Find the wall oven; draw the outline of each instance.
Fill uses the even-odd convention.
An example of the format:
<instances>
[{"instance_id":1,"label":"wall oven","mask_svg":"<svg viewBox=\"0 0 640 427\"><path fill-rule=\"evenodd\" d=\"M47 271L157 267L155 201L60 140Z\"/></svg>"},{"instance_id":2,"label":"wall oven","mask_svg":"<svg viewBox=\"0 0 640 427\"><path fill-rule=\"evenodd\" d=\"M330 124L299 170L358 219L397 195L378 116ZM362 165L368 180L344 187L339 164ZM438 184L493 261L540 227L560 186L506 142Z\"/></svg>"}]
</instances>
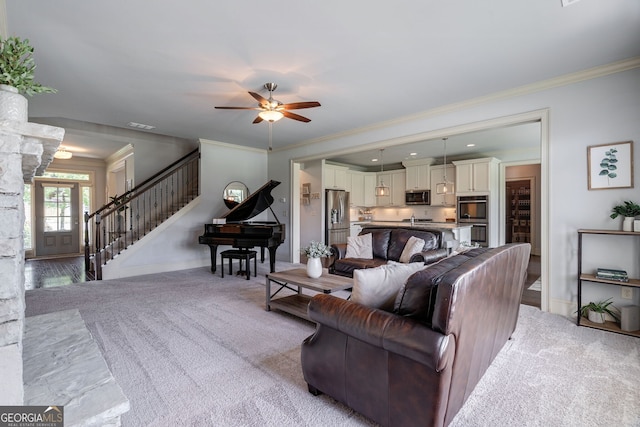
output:
<instances>
[{"instance_id":1,"label":"wall oven","mask_svg":"<svg viewBox=\"0 0 640 427\"><path fill-rule=\"evenodd\" d=\"M472 225L471 232L471 243L475 243L485 247L489 245L489 209L488 196L485 195L481 196L459 196L457 199L457 222Z\"/></svg>"},{"instance_id":2,"label":"wall oven","mask_svg":"<svg viewBox=\"0 0 640 427\"><path fill-rule=\"evenodd\" d=\"M487 222L489 213L488 196L459 196L457 199L457 220L462 223L477 222Z\"/></svg>"}]
</instances>

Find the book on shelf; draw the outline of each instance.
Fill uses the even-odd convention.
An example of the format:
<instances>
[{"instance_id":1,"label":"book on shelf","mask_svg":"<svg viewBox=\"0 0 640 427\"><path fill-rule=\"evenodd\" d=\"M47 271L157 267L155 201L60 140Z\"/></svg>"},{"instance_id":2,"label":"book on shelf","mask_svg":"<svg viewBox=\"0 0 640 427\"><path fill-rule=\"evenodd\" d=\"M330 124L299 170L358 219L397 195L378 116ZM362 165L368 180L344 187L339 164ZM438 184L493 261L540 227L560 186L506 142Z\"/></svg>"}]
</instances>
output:
<instances>
[{"instance_id":1,"label":"book on shelf","mask_svg":"<svg viewBox=\"0 0 640 427\"><path fill-rule=\"evenodd\" d=\"M628 282L628 276L626 271L614 269L598 268L596 272L596 278L607 280L619 281L624 282Z\"/></svg>"}]
</instances>

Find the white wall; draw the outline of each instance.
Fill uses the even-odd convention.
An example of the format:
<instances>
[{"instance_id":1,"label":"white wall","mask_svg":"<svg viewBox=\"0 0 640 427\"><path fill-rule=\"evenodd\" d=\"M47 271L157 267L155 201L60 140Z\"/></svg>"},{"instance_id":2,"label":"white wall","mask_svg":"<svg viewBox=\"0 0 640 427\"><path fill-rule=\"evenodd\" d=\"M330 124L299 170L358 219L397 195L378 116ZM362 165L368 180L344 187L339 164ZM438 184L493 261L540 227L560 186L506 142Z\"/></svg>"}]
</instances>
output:
<instances>
[{"instance_id":1,"label":"white wall","mask_svg":"<svg viewBox=\"0 0 640 427\"><path fill-rule=\"evenodd\" d=\"M116 258L108 263L103 270L103 278L107 279L200 267L210 265L210 247L198 243L198 237L204 233L204 223L210 223L214 217L219 217L229 210L223 203L223 190L230 181L242 181L248 186L250 193L256 190L267 182L267 151L248 148L201 139L200 149L201 155L201 196L190 204L184 211L176 215L129 248L125 256ZM270 220L265 213L253 219L258 220Z\"/></svg>"},{"instance_id":2,"label":"white wall","mask_svg":"<svg viewBox=\"0 0 640 427\"><path fill-rule=\"evenodd\" d=\"M316 199L311 199L309 205L301 205L300 220L300 242L305 245L312 240L325 242L323 231L322 216L323 205L322 200L324 194L322 184L322 161L310 161L304 163L304 168L300 172L300 183L310 183L311 187L311 193L319 193L320 198Z\"/></svg>"},{"instance_id":3,"label":"white wall","mask_svg":"<svg viewBox=\"0 0 640 427\"><path fill-rule=\"evenodd\" d=\"M541 86L529 86L523 90L500 94L450 108L444 108L412 121L392 123L385 127L346 134L324 141L273 152L269 157L269 177L284 182L277 190L286 197L290 184L289 164L291 159L305 159L325 156L329 153L345 151L345 147L354 150L370 145L401 143L418 135L423 138L445 136L448 129L495 119L545 109L549 111L548 205L549 219L547 226L549 307L550 311L569 314L576 299L577 273L576 249L578 228L598 228L619 229L621 223L608 219L611 208L623 200L639 200L640 172L635 173L635 189L588 191L587 186L587 146L612 142L635 140L634 163L640 166L640 147L636 146L640 138L640 68L632 69L576 82L565 86L549 85L546 89ZM603 254L612 254L629 248L617 243L607 243L602 249ZM283 247L279 252L279 257L289 258Z\"/></svg>"}]
</instances>

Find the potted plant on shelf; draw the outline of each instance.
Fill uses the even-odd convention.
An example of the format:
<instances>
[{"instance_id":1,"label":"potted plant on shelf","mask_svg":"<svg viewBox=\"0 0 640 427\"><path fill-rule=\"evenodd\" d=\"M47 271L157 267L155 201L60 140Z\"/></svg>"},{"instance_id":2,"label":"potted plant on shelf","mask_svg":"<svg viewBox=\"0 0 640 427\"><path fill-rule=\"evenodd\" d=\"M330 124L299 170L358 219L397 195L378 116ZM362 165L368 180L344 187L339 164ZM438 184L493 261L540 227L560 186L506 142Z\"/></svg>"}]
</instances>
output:
<instances>
[{"instance_id":1,"label":"potted plant on shelf","mask_svg":"<svg viewBox=\"0 0 640 427\"><path fill-rule=\"evenodd\" d=\"M607 298L609 299L603 301L597 302L591 302L587 305L583 305L580 309L579 312L582 317L586 317L589 321L601 324L605 322L605 315L608 314L612 317L618 322L619 320L618 312L614 311L615 308L612 304L611 298Z\"/></svg>"},{"instance_id":2,"label":"potted plant on shelf","mask_svg":"<svg viewBox=\"0 0 640 427\"><path fill-rule=\"evenodd\" d=\"M0 118L2 119L27 122L27 101L23 94L31 96L37 93L56 93L55 89L44 86L34 80L34 71L36 67L33 56L34 49L28 39L21 39L17 37L11 37L4 39L0 36Z\"/></svg>"},{"instance_id":3,"label":"potted plant on shelf","mask_svg":"<svg viewBox=\"0 0 640 427\"><path fill-rule=\"evenodd\" d=\"M640 205L634 202L630 201L624 201L623 204L612 207L612 212L610 218L614 219L620 216L624 216L623 227L623 231L633 231L633 222L636 216L640 215Z\"/></svg>"},{"instance_id":4,"label":"potted plant on shelf","mask_svg":"<svg viewBox=\"0 0 640 427\"><path fill-rule=\"evenodd\" d=\"M301 249L301 253L305 254L308 258L307 263L307 275L312 278L319 278L322 274L322 264L320 258L328 257L331 256L331 248L321 242L314 241L312 240L308 246Z\"/></svg>"}]
</instances>

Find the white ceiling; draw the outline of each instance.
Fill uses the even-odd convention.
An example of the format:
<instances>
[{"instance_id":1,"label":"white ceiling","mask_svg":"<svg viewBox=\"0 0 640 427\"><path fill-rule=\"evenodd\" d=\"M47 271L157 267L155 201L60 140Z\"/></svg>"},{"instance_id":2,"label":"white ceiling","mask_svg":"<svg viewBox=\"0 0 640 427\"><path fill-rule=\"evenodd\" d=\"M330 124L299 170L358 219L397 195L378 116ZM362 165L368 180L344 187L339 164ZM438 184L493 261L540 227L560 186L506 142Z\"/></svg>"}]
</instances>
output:
<instances>
[{"instance_id":1,"label":"white ceiling","mask_svg":"<svg viewBox=\"0 0 640 427\"><path fill-rule=\"evenodd\" d=\"M267 94L262 85L268 81L279 84L274 97L284 102L319 101L322 107L296 111L312 120L306 124L285 118L273 125L273 144L275 149L420 113L446 105L640 55L640 2L636 0L583 0L563 8L560 0L493 0L487 3L474 0L405 0L397 2L327 0L315 3L289 0L264 1L156 0L149 2L137 0L86 1L82 0L6 0L7 34L30 39L35 48L36 80L59 90L57 94L41 94L29 99L30 119L55 118L126 128L129 121L157 126L149 132L189 139L203 138L265 149L268 145L268 124L252 124L255 111L214 110L214 105L256 106L247 90ZM67 130L75 139L62 144L77 145L90 157L91 145L112 143ZM442 144L431 144L438 149L442 156ZM370 161L370 153L359 157Z\"/></svg>"}]
</instances>

